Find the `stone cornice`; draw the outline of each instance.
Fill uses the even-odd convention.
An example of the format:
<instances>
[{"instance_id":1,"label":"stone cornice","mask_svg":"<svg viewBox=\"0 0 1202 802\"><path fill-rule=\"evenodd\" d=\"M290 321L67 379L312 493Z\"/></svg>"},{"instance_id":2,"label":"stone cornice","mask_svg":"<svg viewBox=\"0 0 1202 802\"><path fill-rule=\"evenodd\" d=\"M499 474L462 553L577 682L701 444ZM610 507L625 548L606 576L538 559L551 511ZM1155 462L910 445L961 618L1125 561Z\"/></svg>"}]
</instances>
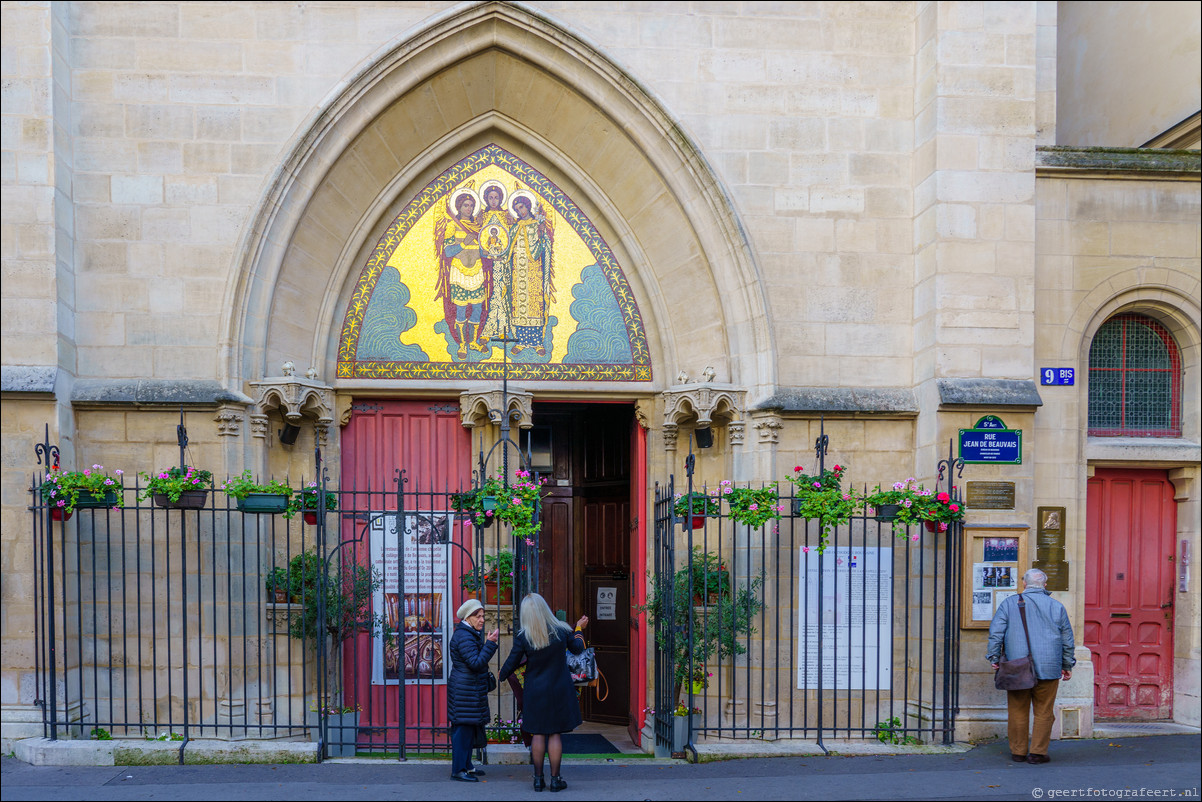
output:
<instances>
[{"instance_id":1,"label":"stone cornice","mask_svg":"<svg viewBox=\"0 0 1202 802\"><path fill-rule=\"evenodd\" d=\"M1142 148L1122 148L1043 146L1036 149L1036 177L1059 177L1125 179L1148 179L1190 181L1202 181L1202 156L1198 150L1177 150Z\"/></svg>"},{"instance_id":2,"label":"stone cornice","mask_svg":"<svg viewBox=\"0 0 1202 802\"><path fill-rule=\"evenodd\" d=\"M210 409L225 405L249 405L253 400L239 392L231 391L212 380L124 379L80 379L75 381L71 396L71 404L76 408L125 406L144 407L199 408Z\"/></svg>"},{"instance_id":3,"label":"stone cornice","mask_svg":"<svg viewBox=\"0 0 1202 802\"><path fill-rule=\"evenodd\" d=\"M775 411L787 417L802 417L819 414L838 417L880 416L912 418L918 415L919 407L913 391L903 388L836 388L814 387L780 387L769 397L755 406L753 411Z\"/></svg>"}]
</instances>

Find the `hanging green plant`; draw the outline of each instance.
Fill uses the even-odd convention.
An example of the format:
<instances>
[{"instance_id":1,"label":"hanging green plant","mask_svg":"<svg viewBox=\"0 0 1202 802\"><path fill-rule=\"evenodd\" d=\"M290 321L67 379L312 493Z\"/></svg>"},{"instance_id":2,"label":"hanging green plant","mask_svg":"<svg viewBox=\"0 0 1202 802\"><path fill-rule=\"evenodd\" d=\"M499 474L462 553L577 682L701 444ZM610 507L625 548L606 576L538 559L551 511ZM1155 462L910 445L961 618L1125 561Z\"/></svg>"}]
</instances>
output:
<instances>
[{"instance_id":1,"label":"hanging green plant","mask_svg":"<svg viewBox=\"0 0 1202 802\"><path fill-rule=\"evenodd\" d=\"M454 508L468 516L471 522L478 526L487 526L497 519L510 525L513 537L533 546L541 524L535 517L543 495L542 489L545 479L535 480L530 471L520 470L515 473L514 483L507 485L501 476L493 476L486 479L478 489L466 493L456 494L451 498Z\"/></svg>"},{"instance_id":2,"label":"hanging green plant","mask_svg":"<svg viewBox=\"0 0 1202 802\"><path fill-rule=\"evenodd\" d=\"M897 482L888 490L884 490L878 485L875 490L864 498L865 507L872 509L878 520L891 523L894 536L906 537L908 525L919 523L931 523L937 531L946 531L948 523L964 520L964 509L962 504L947 493L927 490L912 477L902 482ZM912 535L912 540L918 540L918 535Z\"/></svg>"},{"instance_id":3,"label":"hanging green plant","mask_svg":"<svg viewBox=\"0 0 1202 802\"><path fill-rule=\"evenodd\" d=\"M763 526L768 520L779 519L785 508L780 504L777 482L758 488L744 488L734 487L730 481L723 480L718 491L728 504L731 518L740 523L756 528Z\"/></svg>"},{"instance_id":4,"label":"hanging green plant","mask_svg":"<svg viewBox=\"0 0 1202 802\"><path fill-rule=\"evenodd\" d=\"M842 476L845 470L844 466L836 465L831 469L823 470L820 474L812 476L804 473L802 466L795 466L794 475L786 478L796 486L792 512L795 516L808 519L817 519L820 523L820 533L817 551L820 555L825 549L832 531L838 526L847 524L853 516L862 509L861 501L850 491L844 492L841 487Z\"/></svg>"},{"instance_id":5,"label":"hanging green plant","mask_svg":"<svg viewBox=\"0 0 1202 802\"><path fill-rule=\"evenodd\" d=\"M226 481L220 489L237 500L238 509L244 512L259 514L272 514L286 512L289 502L294 490L288 485L275 480L270 480L266 483L259 483L252 479L250 468Z\"/></svg>"},{"instance_id":6,"label":"hanging green plant","mask_svg":"<svg viewBox=\"0 0 1202 802\"><path fill-rule=\"evenodd\" d=\"M674 511L677 517L702 516L717 516L720 512L720 503L717 489L707 493L698 491L682 494L675 494Z\"/></svg>"},{"instance_id":7,"label":"hanging green plant","mask_svg":"<svg viewBox=\"0 0 1202 802\"><path fill-rule=\"evenodd\" d=\"M211 472L189 466L183 468L175 466L153 475L142 472L138 475L145 481L143 492L139 496L139 500L152 499L160 506L174 505L199 507L203 505L212 480Z\"/></svg>"},{"instance_id":8,"label":"hanging green plant","mask_svg":"<svg viewBox=\"0 0 1202 802\"><path fill-rule=\"evenodd\" d=\"M116 470L109 476L102 465L97 464L82 471L63 471L52 465L40 487L42 501L63 517L70 516L77 507L123 507L123 497L122 470Z\"/></svg>"},{"instance_id":9,"label":"hanging green plant","mask_svg":"<svg viewBox=\"0 0 1202 802\"><path fill-rule=\"evenodd\" d=\"M306 486L293 492L288 501L287 508L284 513L285 518L290 519L298 513L317 513L320 503L321 490L317 482L311 482ZM326 491L325 498L325 510L334 511L338 506L337 493L333 491Z\"/></svg>"}]
</instances>

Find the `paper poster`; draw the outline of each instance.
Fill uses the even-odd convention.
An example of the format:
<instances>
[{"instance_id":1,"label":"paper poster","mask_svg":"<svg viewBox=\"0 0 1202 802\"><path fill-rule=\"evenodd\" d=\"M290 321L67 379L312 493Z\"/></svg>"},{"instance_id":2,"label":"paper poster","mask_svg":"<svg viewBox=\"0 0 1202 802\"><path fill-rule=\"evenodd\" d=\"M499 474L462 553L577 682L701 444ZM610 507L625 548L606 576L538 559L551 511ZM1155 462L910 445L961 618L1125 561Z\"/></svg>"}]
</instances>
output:
<instances>
[{"instance_id":1,"label":"paper poster","mask_svg":"<svg viewBox=\"0 0 1202 802\"><path fill-rule=\"evenodd\" d=\"M819 688L819 641L822 645L822 687L838 689L887 689L891 687L892 653L891 627L892 615L892 549L878 547L829 547L821 554L799 552L805 580L799 589L799 634L797 688ZM821 569L823 586L821 601L818 595L819 573Z\"/></svg>"},{"instance_id":2,"label":"paper poster","mask_svg":"<svg viewBox=\"0 0 1202 802\"><path fill-rule=\"evenodd\" d=\"M405 514L403 531L397 532L397 513L373 513L370 517L371 552L373 564L383 581L375 596L375 611L384 617L382 630L374 640L372 684L399 684L402 665L407 683L445 683L449 672L444 650L453 624L449 609L449 535L452 531L454 512L421 512ZM402 561L401 544L405 547Z\"/></svg>"},{"instance_id":3,"label":"paper poster","mask_svg":"<svg viewBox=\"0 0 1202 802\"><path fill-rule=\"evenodd\" d=\"M993 597L992 591L973 591L971 613L973 621L991 621L994 612Z\"/></svg>"},{"instance_id":4,"label":"paper poster","mask_svg":"<svg viewBox=\"0 0 1202 802\"><path fill-rule=\"evenodd\" d=\"M972 576L973 583L972 587L974 591L1001 589L1017 589L1017 568L1009 563L1000 565L989 562L973 563Z\"/></svg>"}]
</instances>

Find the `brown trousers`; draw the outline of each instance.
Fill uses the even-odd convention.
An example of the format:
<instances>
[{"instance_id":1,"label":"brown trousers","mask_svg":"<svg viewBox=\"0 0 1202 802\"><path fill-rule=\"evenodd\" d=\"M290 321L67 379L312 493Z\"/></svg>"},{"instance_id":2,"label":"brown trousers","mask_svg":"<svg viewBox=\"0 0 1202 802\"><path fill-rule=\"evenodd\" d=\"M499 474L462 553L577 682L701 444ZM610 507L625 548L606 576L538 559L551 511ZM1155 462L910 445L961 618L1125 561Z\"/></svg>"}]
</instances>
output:
<instances>
[{"instance_id":1,"label":"brown trousers","mask_svg":"<svg viewBox=\"0 0 1202 802\"><path fill-rule=\"evenodd\" d=\"M1010 752L1015 755L1037 754L1047 756L1054 717L1054 705L1060 679L1039 681L1032 689L1008 691L1008 733ZM1030 714L1033 707L1034 713L1034 727L1029 737Z\"/></svg>"}]
</instances>

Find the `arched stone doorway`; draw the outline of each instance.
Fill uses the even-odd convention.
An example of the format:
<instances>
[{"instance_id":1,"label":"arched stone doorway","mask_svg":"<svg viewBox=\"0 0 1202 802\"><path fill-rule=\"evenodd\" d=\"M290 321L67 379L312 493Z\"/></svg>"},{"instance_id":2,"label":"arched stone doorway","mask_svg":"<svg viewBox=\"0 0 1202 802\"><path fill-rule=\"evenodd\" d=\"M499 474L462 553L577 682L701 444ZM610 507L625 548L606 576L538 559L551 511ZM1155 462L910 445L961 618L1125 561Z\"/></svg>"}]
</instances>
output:
<instances>
[{"instance_id":1,"label":"arched stone doorway","mask_svg":"<svg viewBox=\"0 0 1202 802\"><path fill-rule=\"evenodd\" d=\"M639 83L579 37L545 17L501 2L454 9L378 53L309 119L276 172L243 242L241 262L228 290L224 377L233 386L271 376L281 362L312 366L316 380L329 385L337 420L346 424L358 399L418 397L452 400L461 393L495 391L496 376L464 373L444 378L416 374L339 371L344 326L364 268L398 216L449 167L491 147L513 155L560 190L591 223L623 272L633 304L640 310L647 368L598 385L587 376L533 377L523 388L537 396L580 401L617 400L629 406L631 490L626 502L634 520L642 519L648 474L663 471L648 458L647 431L656 399L684 372L755 397L767 397L775 385L776 359L764 289L752 250L726 191L684 130ZM631 577L642 577L645 531L632 527ZM330 437L327 460L338 475L338 437ZM631 642L632 664L645 648Z\"/></svg>"}]
</instances>

